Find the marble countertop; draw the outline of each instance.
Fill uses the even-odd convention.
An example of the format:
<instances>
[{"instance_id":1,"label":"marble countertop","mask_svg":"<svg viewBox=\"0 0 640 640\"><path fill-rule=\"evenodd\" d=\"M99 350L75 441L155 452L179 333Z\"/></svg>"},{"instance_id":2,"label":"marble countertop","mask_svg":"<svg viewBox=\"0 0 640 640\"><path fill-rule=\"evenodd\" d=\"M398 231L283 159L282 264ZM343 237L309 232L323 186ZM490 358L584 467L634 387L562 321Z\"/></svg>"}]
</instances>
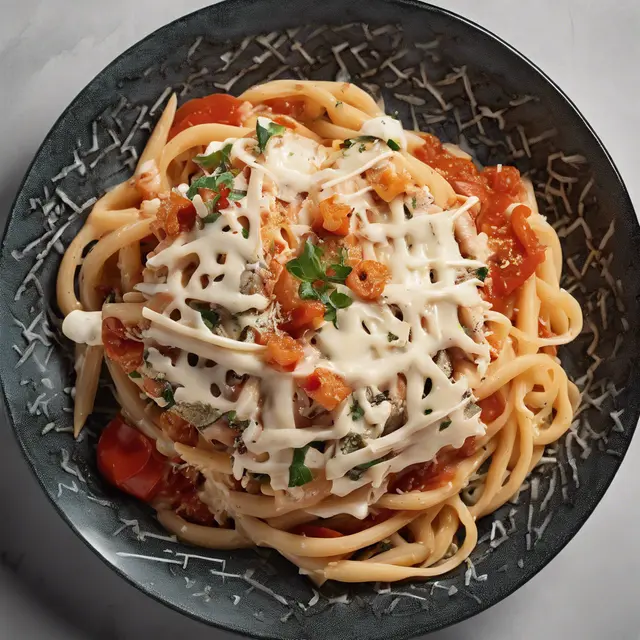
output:
<instances>
[{"instance_id":1,"label":"marble countertop","mask_svg":"<svg viewBox=\"0 0 640 640\"><path fill-rule=\"evenodd\" d=\"M0 531L0 637L8 639L123 640L142 638L230 639L236 637L199 624L153 601L123 581L84 546L55 512L29 471L5 422L0 430L0 510L4 515ZM3 17L0 27L1 140L0 193L3 220L29 162L51 125L74 96L115 56L164 23L210 3L200 0L111 0L107 3L96 0L0 0ZM515 3L511 0L433 0L435 4L457 11L500 35L535 62L568 93L594 127L615 160L640 212L640 159L635 142L639 124L640 6L636 0L593 2L586 0L541 0ZM639 639L640 635L640 609L638 605L640 554L634 553L640 521L640 486L636 474L640 461L640 439L638 435L603 501L575 539L551 564L515 594L475 618L430 636L433 640L517 638Z\"/></svg>"}]
</instances>

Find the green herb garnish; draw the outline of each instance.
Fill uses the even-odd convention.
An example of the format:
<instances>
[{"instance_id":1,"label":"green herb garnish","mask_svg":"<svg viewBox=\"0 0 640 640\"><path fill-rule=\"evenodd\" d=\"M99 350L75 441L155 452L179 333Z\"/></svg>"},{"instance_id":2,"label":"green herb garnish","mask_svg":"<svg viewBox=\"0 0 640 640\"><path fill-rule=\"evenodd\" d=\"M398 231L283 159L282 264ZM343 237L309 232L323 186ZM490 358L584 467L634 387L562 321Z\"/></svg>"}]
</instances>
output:
<instances>
[{"instance_id":1,"label":"green herb garnish","mask_svg":"<svg viewBox=\"0 0 640 640\"><path fill-rule=\"evenodd\" d=\"M375 136L369 135L362 135L354 138L346 139L343 142L343 148L347 149L356 144L357 143L361 143L359 149L360 153L366 149L365 143L380 141L385 143L391 149L395 151L399 151L401 146L393 139L384 140Z\"/></svg>"},{"instance_id":2,"label":"green herb garnish","mask_svg":"<svg viewBox=\"0 0 640 640\"><path fill-rule=\"evenodd\" d=\"M284 134L286 128L285 126L276 124L271 122L264 128L258 121L256 124L256 134L260 153L264 153L268 142L271 137Z\"/></svg>"},{"instance_id":3,"label":"green herb garnish","mask_svg":"<svg viewBox=\"0 0 640 640\"><path fill-rule=\"evenodd\" d=\"M223 415L226 419L229 426L233 429L237 431L242 432L247 428L248 428L251 422L249 419L243 420L239 420L235 411L230 411Z\"/></svg>"},{"instance_id":4,"label":"green herb garnish","mask_svg":"<svg viewBox=\"0 0 640 640\"><path fill-rule=\"evenodd\" d=\"M439 426L439 431L442 431L448 428L452 423L452 421L450 420L444 420L446 421L442 421Z\"/></svg>"},{"instance_id":5,"label":"green herb garnish","mask_svg":"<svg viewBox=\"0 0 640 640\"><path fill-rule=\"evenodd\" d=\"M356 399L351 406L349 414L353 421L357 421L361 419L364 415L364 410L359 404Z\"/></svg>"},{"instance_id":6,"label":"green herb garnish","mask_svg":"<svg viewBox=\"0 0 640 640\"><path fill-rule=\"evenodd\" d=\"M400 146L395 140L391 139L390 139L386 141L388 142L387 143L388 147L394 151L398 151L400 150Z\"/></svg>"},{"instance_id":7,"label":"green herb garnish","mask_svg":"<svg viewBox=\"0 0 640 640\"><path fill-rule=\"evenodd\" d=\"M412 203L412 208L415 210L417 206L417 198L415 196L412 198L411 205Z\"/></svg>"},{"instance_id":8,"label":"green herb garnish","mask_svg":"<svg viewBox=\"0 0 640 640\"><path fill-rule=\"evenodd\" d=\"M245 228L243 228L241 234L242 232L242 236L246 239L248 239L249 235L249 229Z\"/></svg>"},{"instance_id":9,"label":"green herb garnish","mask_svg":"<svg viewBox=\"0 0 640 640\"><path fill-rule=\"evenodd\" d=\"M175 405L175 401L172 387L168 384L165 388L162 394L162 398L165 400L166 404L164 408L168 409Z\"/></svg>"},{"instance_id":10,"label":"green herb garnish","mask_svg":"<svg viewBox=\"0 0 640 640\"><path fill-rule=\"evenodd\" d=\"M387 338L389 343L397 340L399 339L399 337L391 332L388 332Z\"/></svg>"},{"instance_id":11,"label":"green herb garnish","mask_svg":"<svg viewBox=\"0 0 640 640\"><path fill-rule=\"evenodd\" d=\"M356 481L360 479L366 470L388 459L388 456L384 456L375 460L358 465L352 469L347 472L347 476L352 480Z\"/></svg>"},{"instance_id":12,"label":"green herb garnish","mask_svg":"<svg viewBox=\"0 0 640 640\"><path fill-rule=\"evenodd\" d=\"M232 148L232 144L226 144L223 148L208 155L196 155L193 161L202 167L212 171L218 169L226 170L229 166L229 155Z\"/></svg>"},{"instance_id":13,"label":"green herb garnish","mask_svg":"<svg viewBox=\"0 0 640 640\"><path fill-rule=\"evenodd\" d=\"M218 325L220 321L220 317L218 313L207 306L203 304L191 303L191 307L195 310L199 312L202 320L206 327L211 331Z\"/></svg>"},{"instance_id":14,"label":"green herb garnish","mask_svg":"<svg viewBox=\"0 0 640 640\"><path fill-rule=\"evenodd\" d=\"M432 413L432 409L428 408L424 410L424 415L428 415Z\"/></svg>"},{"instance_id":15,"label":"green herb garnish","mask_svg":"<svg viewBox=\"0 0 640 640\"><path fill-rule=\"evenodd\" d=\"M139 379L142 377L140 373L134 370L128 374L130 378L135 379Z\"/></svg>"},{"instance_id":16,"label":"green herb garnish","mask_svg":"<svg viewBox=\"0 0 640 640\"><path fill-rule=\"evenodd\" d=\"M348 435L343 438L340 442L340 448L343 454L347 454L363 448L367 445L362 435L351 431Z\"/></svg>"},{"instance_id":17,"label":"green herb garnish","mask_svg":"<svg viewBox=\"0 0 640 640\"><path fill-rule=\"evenodd\" d=\"M489 271L488 267L482 267L476 270L476 276L480 281L484 282L487 276Z\"/></svg>"},{"instance_id":18,"label":"green herb garnish","mask_svg":"<svg viewBox=\"0 0 640 640\"><path fill-rule=\"evenodd\" d=\"M310 445L306 445L305 447L294 449L293 458L289 470L289 487L296 487L304 485L313 480L312 474L309 468L304 463L306 453Z\"/></svg>"},{"instance_id":19,"label":"green herb garnish","mask_svg":"<svg viewBox=\"0 0 640 640\"><path fill-rule=\"evenodd\" d=\"M331 322L337 327L337 310L350 306L353 302L352 298L330 286L330 283L343 283L353 268L345 264L346 258L346 251L341 251L338 263L325 266L321 260L324 252L321 247L313 244L307 238L302 254L286 264L287 270L301 282L298 293L303 300L317 300L323 303L325 307L324 319Z\"/></svg>"}]
</instances>

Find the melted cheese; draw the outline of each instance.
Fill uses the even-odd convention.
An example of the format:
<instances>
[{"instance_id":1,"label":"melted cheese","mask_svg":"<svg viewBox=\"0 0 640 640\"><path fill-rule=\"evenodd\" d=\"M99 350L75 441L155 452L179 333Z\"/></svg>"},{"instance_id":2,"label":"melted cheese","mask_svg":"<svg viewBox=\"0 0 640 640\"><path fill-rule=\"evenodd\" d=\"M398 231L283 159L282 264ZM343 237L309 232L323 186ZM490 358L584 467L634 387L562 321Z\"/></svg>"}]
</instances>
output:
<instances>
[{"instance_id":1,"label":"melted cheese","mask_svg":"<svg viewBox=\"0 0 640 640\"><path fill-rule=\"evenodd\" d=\"M480 376L489 363L489 348L484 339L476 343L457 319L461 306L487 313L473 272L484 263L463 258L454 233L455 220L476 202L471 198L460 208L444 211L435 206L427 187L414 187L387 205L375 199L363 172L390 162L396 153L385 144L390 138L406 149L406 139L400 123L387 115L367 121L359 133L382 139L335 152L288 130L270 139L261 155L253 137L209 144L208 154L232 143L230 159L241 161L247 169L235 178L234 188L248 191L245 197L223 210L217 220L184 233L147 260L144 282L136 288L147 296L167 293L172 302L160 313L145 309L144 316L151 324L144 334L149 367L174 385L176 403L204 404L220 414L234 410L239 418L251 421L240 437L243 446L233 454L233 475L240 480L246 472L268 474L273 490L289 490L289 470L295 450L316 441L325 441L325 453L308 449L304 463L331 481L334 495L349 496L340 510L364 518L370 505L385 489L388 476L416 463L432 460L443 447L461 447L467 437L485 433L478 413L467 410L473 398L466 378L455 380L437 364L437 354L453 348L475 365ZM257 290L247 290L246 281L258 275L266 257L260 226L283 208L297 213L287 221L289 232L300 238L309 233L316 202L333 195L353 208L349 227L362 246L365 258L383 262L392 274L381 298L373 303L355 299L350 307L337 311L337 327L327 322L313 335L305 336L304 358L293 373L278 372L264 364L260 346L239 341L243 329L275 324L278 310L273 301ZM353 388L353 395L328 416L298 389L300 380L319 366L336 371ZM210 331L197 308L205 303L228 314L223 327ZM229 376L245 376L242 390L234 394L227 383ZM174 360L161 354L157 345L177 347L182 351ZM284 264L293 254L283 233L280 238L285 249L277 258ZM308 512L325 518L338 512L319 505ZM364 446L351 451L342 438L357 437ZM310 427L296 428L302 414L312 417ZM352 409L356 401L363 415L355 420ZM197 196L193 201L201 217L204 206ZM337 284L337 290L354 297L347 287Z\"/></svg>"},{"instance_id":2,"label":"melted cheese","mask_svg":"<svg viewBox=\"0 0 640 640\"><path fill-rule=\"evenodd\" d=\"M102 327L102 311L90 312L78 310L72 310L65 318L62 325L62 330L64 335L75 343L85 344L95 346L102 344L102 337L101 333Z\"/></svg>"}]
</instances>

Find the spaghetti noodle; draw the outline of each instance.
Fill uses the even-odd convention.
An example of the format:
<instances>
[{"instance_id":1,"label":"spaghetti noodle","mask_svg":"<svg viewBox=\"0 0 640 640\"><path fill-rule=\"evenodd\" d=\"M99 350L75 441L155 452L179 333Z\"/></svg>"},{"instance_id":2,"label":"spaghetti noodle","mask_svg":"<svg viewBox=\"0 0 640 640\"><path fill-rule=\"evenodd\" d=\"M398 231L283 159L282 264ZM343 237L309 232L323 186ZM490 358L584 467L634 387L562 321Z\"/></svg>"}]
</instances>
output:
<instances>
[{"instance_id":1,"label":"spaghetti noodle","mask_svg":"<svg viewBox=\"0 0 640 640\"><path fill-rule=\"evenodd\" d=\"M103 430L98 446L98 465L106 480L156 507L160 523L183 540L206 547L229 548L258 545L275 548L315 581L390 581L439 575L463 563L477 543L476 521L513 497L548 445L568 430L579 395L556 357L556 348L574 339L583 327L580 306L559 284L563 260L557 235L538 212L532 189L512 166L477 169L468 155L428 134L407 131L354 84L279 80L251 88L239 97L217 94L178 105L172 96L130 178L100 199L64 255L56 286L66 335L77 343L74 427L77 435L91 412L103 357L113 380L122 413Z\"/></svg>"}]
</instances>

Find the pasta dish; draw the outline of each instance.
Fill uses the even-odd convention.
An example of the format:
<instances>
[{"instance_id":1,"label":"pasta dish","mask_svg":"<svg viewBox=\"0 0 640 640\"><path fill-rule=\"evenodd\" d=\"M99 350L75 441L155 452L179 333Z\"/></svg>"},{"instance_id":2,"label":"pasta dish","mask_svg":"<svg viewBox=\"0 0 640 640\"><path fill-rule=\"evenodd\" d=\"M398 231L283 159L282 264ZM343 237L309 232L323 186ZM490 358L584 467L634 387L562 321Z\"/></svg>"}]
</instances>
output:
<instances>
[{"instance_id":1,"label":"pasta dish","mask_svg":"<svg viewBox=\"0 0 640 640\"><path fill-rule=\"evenodd\" d=\"M276 549L315 581L391 581L444 574L464 562L478 541L476 521L512 498L549 445L569 429L579 396L557 357L557 347L576 338L583 325L577 301L559 285L563 259L557 234L538 211L531 183L513 166L478 167L467 153L428 134L407 130L362 90L348 83L277 80L251 88L238 97L218 93L178 105L172 95L139 159L133 177L103 195L66 251L58 275L57 294L65 335L76 343L75 434L79 433L92 410L103 361L108 369L122 411L101 432L97 448L98 469L109 483L152 506L161 524L183 541L210 548L229 549L259 545Z\"/></svg>"}]
</instances>

